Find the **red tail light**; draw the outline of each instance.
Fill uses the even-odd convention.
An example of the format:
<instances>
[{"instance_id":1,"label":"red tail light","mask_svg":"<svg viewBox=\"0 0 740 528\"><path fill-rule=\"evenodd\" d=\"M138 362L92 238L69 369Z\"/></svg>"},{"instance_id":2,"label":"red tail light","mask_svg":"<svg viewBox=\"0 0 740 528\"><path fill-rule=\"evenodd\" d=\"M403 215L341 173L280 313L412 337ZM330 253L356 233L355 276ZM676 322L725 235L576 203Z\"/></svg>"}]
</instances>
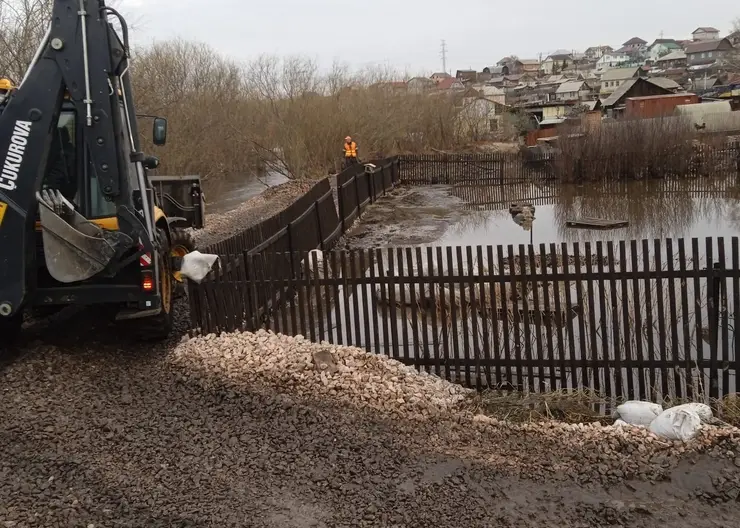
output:
<instances>
[{"instance_id":1,"label":"red tail light","mask_svg":"<svg viewBox=\"0 0 740 528\"><path fill-rule=\"evenodd\" d=\"M152 291L154 288L153 272L149 271L145 271L141 273L141 287L143 291Z\"/></svg>"}]
</instances>

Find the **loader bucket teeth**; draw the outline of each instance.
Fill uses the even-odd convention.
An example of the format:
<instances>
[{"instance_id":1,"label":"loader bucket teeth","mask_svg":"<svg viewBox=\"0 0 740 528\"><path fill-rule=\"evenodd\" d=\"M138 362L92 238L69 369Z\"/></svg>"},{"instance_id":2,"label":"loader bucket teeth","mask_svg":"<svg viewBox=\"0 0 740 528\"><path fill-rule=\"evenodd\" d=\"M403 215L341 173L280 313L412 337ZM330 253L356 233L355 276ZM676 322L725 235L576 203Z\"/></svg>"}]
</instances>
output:
<instances>
[{"instance_id":1,"label":"loader bucket teeth","mask_svg":"<svg viewBox=\"0 0 740 528\"><path fill-rule=\"evenodd\" d=\"M39 205L45 260L50 275L59 282L68 283L82 281L90 278L102 271L116 254L116 248L121 244L131 244L131 238L121 232L106 232L75 211L73 206L57 191L45 190L37 194Z\"/></svg>"}]
</instances>

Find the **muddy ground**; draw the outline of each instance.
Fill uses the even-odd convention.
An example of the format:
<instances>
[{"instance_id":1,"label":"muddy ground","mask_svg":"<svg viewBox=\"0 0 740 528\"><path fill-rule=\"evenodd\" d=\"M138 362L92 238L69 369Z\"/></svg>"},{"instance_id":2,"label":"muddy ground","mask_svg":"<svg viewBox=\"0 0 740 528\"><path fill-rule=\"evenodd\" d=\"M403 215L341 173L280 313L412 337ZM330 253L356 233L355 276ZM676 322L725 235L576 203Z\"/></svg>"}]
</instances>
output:
<instances>
[{"instance_id":1,"label":"muddy ground","mask_svg":"<svg viewBox=\"0 0 740 528\"><path fill-rule=\"evenodd\" d=\"M562 443L547 424L528 430L479 426L451 415L426 418L394 416L318 398L300 398L291 394L289 386L224 378L182 361L172 362L173 349L187 326L186 307L179 303L177 333L169 343L148 345L136 342L89 310L70 310L29 328L22 342L0 364L0 527L299 527L389 526L418 527L728 527L737 526L740 491L740 435L735 432L708 442L691 454L651 441L600 442L592 439L580 445ZM368 209L367 217L384 215L382 203ZM428 226L430 233L446 221L443 213ZM418 232L417 218L405 219Z\"/></svg>"},{"instance_id":2,"label":"muddy ground","mask_svg":"<svg viewBox=\"0 0 740 528\"><path fill-rule=\"evenodd\" d=\"M407 187L401 186L389 192L387 196L367 208L361 219L340 241L339 248L361 248L384 247L390 244L397 246L409 246L432 243L442 237L449 227L476 213L463 208L464 201L449 194L449 186Z\"/></svg>"}]
</instances>

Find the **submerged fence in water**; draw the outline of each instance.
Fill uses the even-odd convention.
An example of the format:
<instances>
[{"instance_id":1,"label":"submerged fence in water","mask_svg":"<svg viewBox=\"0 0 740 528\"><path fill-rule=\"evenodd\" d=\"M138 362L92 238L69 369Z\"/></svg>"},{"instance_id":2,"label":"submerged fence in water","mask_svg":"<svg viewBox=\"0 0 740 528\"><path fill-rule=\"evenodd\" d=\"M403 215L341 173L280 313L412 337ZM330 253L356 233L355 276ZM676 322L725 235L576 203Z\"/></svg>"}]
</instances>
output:
<instances>
[{"instance_id":1,"label":"submerged fence in water","mask_svg":"<svg viewBox=\"0 0 740 528\"><path fill-rule=\"evenodd\" d=\"M531 181L554 181L574 183L606 181L620 181L683 178L698 178L740 173L740 146L717 148L705 146L696 148L687 147L678 154L667 152L659 156L647 157L643 154L633 156L628 152L605 156L596 156L589 154L578 156L571 153L552 153L542 154L526 150L521 152L495 152L489 153L404 155L400 157L402 182L413 185L481 183L501 185Z\"/></svg>"},{"instance_id":2,"label":"submerged fence in water","mask_svg":"<svg viewBox=\"0 0 740 528\"><path fill-rule=\"evenodd\" d=\"M507 387L520 390L541 391L587 387L615 397L646 398L665 396L713 399L738 390L737 375L740 370L739 342L734 338L740 300L740 256L737 237L728 245L720 238L610 243L519 246L396 248L365 250L248 254L234 256L222 263L222 271L194 291L203 315L196 330L203 333L264 328L290 335L301 334L315 341L354 345L474 387Z\"/></svg>"}]
</instances>

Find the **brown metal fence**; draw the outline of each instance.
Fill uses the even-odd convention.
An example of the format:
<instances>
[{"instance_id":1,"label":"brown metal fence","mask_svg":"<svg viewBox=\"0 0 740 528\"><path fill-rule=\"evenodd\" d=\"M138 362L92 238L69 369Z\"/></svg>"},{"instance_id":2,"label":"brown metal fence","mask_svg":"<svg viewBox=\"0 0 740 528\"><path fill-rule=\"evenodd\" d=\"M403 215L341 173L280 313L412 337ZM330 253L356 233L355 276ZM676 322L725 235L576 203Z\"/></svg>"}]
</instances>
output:
<instances>
[{"instance_id":1,"label":"brown metal fence","mask_svg":"<svg viewBox=\"0 0 740 528\"><path fill-rule=\"evenodd\" d=\"M452 185L462 184L499 185L528 182L555 181L574 183L655 179L712 177L721 174L740 174L740 147L728 146L722 149L700 148L689 150L682 156L669 155L647 158L626 152L611 156L577 158L571 155L541 154L530 151L516 152L498 152L482 154L454 154L408 155L401 156L401 182L413 185L445 184Z\"/></svg>"},{"instance_id":2,"label":"brown metal fence","mask_svg":"<svg viewBox=\"0 0 740 528\"><path fill-rule=\"evenodd\" d=\"M526 153L497 153L484 154L445 154L405 155L400 157L401 183L416 185L477 183L482 184L499 184L537 180L547 180L556 179L556 175L553 157Z\"/></svg>"},{"instance_id":3,"label":"brown metal fence","mask_svg":"<svg viewBox=\"0 0 740 528\"><path fill-rule=\"evenodd\" d=\"M615 397L645 398L662 397L716 398L737 391L740 356L734 330L739 322L736 308L740 302L740 257L737 240L711 239L665 240L528 246L426 247L316 252L245 254L231 257L225 264L228 271L191 290L191 294L208 306L193 330L204 333L265 328L318 341L357 346L473 387L504 387L518 390L541 391L587 387Z\"/></svg>"},{"instance_id":4,"label":"brown metal fence","mask_svg":"<svg viewBox=\"0 0 740 528\"><path fill-rule=\"evenodd\" d=\"M236 235L201 250L206 253L219 254L220 264L200 286L189 281L189 292L191 327L207 333L214 330L239 328L246 309L234 297L224 296L211 286L212 282L219 283L226 281L232 284L241 283L240 290L248 293L248 283L253 280L262 281L274 271L257 267L247 268L246 259L262 253L283 254L285 261L281 264L293 272L300 267L300 253L316 249L330 249L367 207L399 183L398 157L392 157L367 163L352 166L337 175L337 205L333 199L333 192L328 178L317 182L309 191L280 213ZM261 291L254 300L262 307L269 301Z\"/></svg>"},{"instance_id":5,"label":"brown metal fence","mask_svg":"<svg viewBox=\"0 0 740 528\"><path fill-rule=\"evenodd\" d=\"M362 347L470 386L538 391L587 387L615 397L718 397L738 390L739 355L734 333L740 296L740 267L737 238L732 238L728 249L724 239L643 241L527 246L394 248L342 251L328 251L368 206L400 182L454 184L453 195L480 191L480 175L491 175L489 182L501 182L501 175L510 175L503 155L490 156L418 156L394 157L349 167L337 176L336 205L328 178L321 181L286 210L240 234L204 250L221 255L220 265L202 284L188 284L193 334L265 328L278 332ZM539 178L552 176L551 160L536 159L524 170L478 199L483 203L505 203L509 187L523 193ZM548 201L560 192L556 184L535 192L537 198ZM724 163L734 171L729 154ZM666 191L674 184L667 178ZM708 192L702 184L696 192Z\"/></svg>"}]
</instances>

